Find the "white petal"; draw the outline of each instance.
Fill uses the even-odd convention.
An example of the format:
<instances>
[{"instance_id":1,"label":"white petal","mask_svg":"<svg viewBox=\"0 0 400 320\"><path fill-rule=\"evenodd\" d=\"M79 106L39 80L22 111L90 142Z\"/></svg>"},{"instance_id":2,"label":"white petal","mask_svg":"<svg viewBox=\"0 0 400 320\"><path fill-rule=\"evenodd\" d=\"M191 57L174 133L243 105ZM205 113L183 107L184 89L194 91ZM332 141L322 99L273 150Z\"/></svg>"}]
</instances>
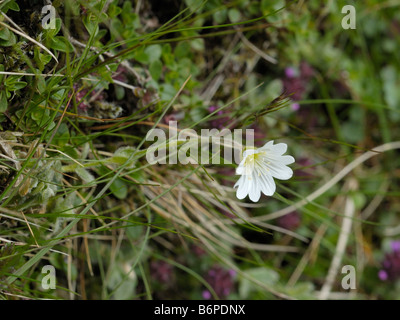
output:
<instances>
[{"instance_id":1,"label":"white petal","mask_svg":"<svg viewBox=\"0 0 400 320\"><path fill-rule=\"evenodd\" d=\"M253 190L253 192L250 192L249 195L250 200L254 202L258 202L261 196L261 192L258 188L258 190Z\"/></svg>"},{"instance_id":2,"label":"white petal","mask_svg":"<svg viewBox=\"0 0 400 320\"><path fill-rule=\"evenodd\" d=\"M258 202L261 196L261 193L260 186L257 180L253 177L251 185L249 192L249 196L250 200L254 202Z\"/></svg>"},{"instance_id":3,"label":"white petal","mask_svg":"<svg viewBox=\"0 0 400 320\"><path fill-rule=\"evenodd\" d=\"M287 165L291 164L295 162L295 160L292 156L286 155L284 156L280 156L278 159L279 162L285 165Z\"/></svg>"},{"instance_id":4,"label":"white petal","mask_svg":"<svg viewBox=\"0 0 400 320\"><path fill-rule=\"evenodd\" d=\"M275 178L282 180L286 180L290 179L293 175L293 172L291 168L285 165L277 163L272 163L268 164L270 174Z\"/></svg>"},{"instance_id":5,"label":"white petal","mask_svg":"<svg viewBox=\"0 0 400 320\"><path fill-rule=\"evenodd\" d=\"M274 141L273 140L268 142L262 147L258 149L261 150L259 149L263 150L270 150L272 146Z\"/></svg>"},{"instance_id":6,"label":"white petal","mask_svg":"<svg viewBox=\"0 0 400 320\"><path fill-rule=\"evenodd\" d=\"M267 174L264 174L259 177L259 182L261 187L261 191L267 196L271 196L275 193L276 189L276 186L274 181L271 175Z\"/></svg>"},{"instance_id":7,"label":"white petal","mask_svg":"<svg viewBox=\"0 0 400 320\"><path fill-rule=\"evenodd\" d=\"M284 154L287 150L287 145L284 143L279 143L271 147L273 153L280 156Z\"/></svg>"},{"instance_id":8,"label":"white petal","mask_svg":"<svg viewBox=\"0 0 400 320\"><path fill-rule=\"evenodd\" d=\"M238 186L238 191L237 189L236 195L238 199L243 199L248 195L250 186L250 185L247 178L246 180L246 176L241 176L237 182L234 187Z\"/></svg>"},{"instance_id":9,"label":"white petal","mask_svg":"<svg viewBox=\"0 0 400 320\"><path fill-rule=\"evenodd\" d=\"M241 175L244 173L244 168L245 170L244 165L245 159L243 159L240 163L236 169L236 174Z\"/></svg>"}]
</instances>

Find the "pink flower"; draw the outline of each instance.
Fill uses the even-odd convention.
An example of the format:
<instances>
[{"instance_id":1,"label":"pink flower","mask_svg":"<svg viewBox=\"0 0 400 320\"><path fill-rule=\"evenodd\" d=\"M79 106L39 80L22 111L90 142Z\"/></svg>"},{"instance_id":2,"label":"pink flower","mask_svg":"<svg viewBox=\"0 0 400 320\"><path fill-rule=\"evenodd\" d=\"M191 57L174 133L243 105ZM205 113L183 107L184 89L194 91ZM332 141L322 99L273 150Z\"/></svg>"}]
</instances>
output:
<instances>
[{"instance_id":1,"label":"pink flower","mask_svg":"<svg viewBox=\"0 0 400 320\"><path fill-rule=\"evenodd\" d=\"M208 290L204 290L202 293L202 295L203 299L207 300L211 299L211 294Z\"/></svg>"},{"instance_id":2,"label":"pink flower","mask_svg":"<svg viewBox=\"0 0 400 320\"><path fill-rule=\"evenodd\" d=\"M206 280L212 287L218 296L218 297L222 299L227 297L231 293L234 288L234 279L236 275L235 271L231 269L230 270L226 270L219 266L216 266L209 270L205 278ZM211 299L211 293L207 290L202 292L203 299Z\"/></svg>"},{"instance_id":3,"label":"pink flower","mask_svg":"<svg viewBox=\"0 0 400 320\"><path fill-rule=\"evenodd\" d=\"M212 120L211 121L211 127L214 128L218 129L222 129L228 126L230 123L232 119L228 116L228 111L224 110L221 110L212 116L216 118ZM208 108L209 113L213 113L215 111L220 107L213 105Z\"/></svg>"},{"instance_id":4,"label":"pink flower","mask_svg":"<svg viewBox=\"0 0 400 320\"><path fill-rule=\"evenodd\" d=\"M303 99L307 92L309 82L314 75L314 70L308 63L303 61L300 65L298 69L292 68L294 67L289 67L285 68L285 76L283 79L283 85L285 92L291 95L291 99L295 102ZM300 109L300 105L294 102L291 107L293 111L297 111Z\"/></svg>"},{"instance_id":5,"label":"pink flower","mask_svg":"<svg viewBox=\"0 0 400 320\"><path fill-rule=\"evenodd\" d=\"M296 76L296 72L294 68L290 67L286 67L288 68L285 68L285 76L288 78L294 78Z\"/></svg>"},{"instance_id":6,"label":"pink flower","mask_svg":"<svg viewBox=\"0 0 400 320\"><path fill-rule=\"evenodd\" d=\"M294 211L290 213L283 216L278 219L278 225L284 229L293 230L297 229L300 226L301 222L301 218L300 214L296 211Z\"/></svg>"},{"instance_id":7,"label":"pink flower","mask_svg":"<svg viewBox=\"0 0 400 320\"><path fill-rule=\"evenodd\" d=\"M300 104L298 103L292 103L291 108L293 111L298 111L300 108Z\"/></svg>"},{"instance_id":8,"label":"pink flower","mask_svg":"<svg viewBox=\"0 0 400 320\"><path fill-rule=\"evenodd\" d=\"M378 276L380 280L385 281L388 279L388 275L386 271L382 270L381 270L378 272Z\"/></svg>"},{"instance_id":9,"label":"pink flower","mask_svg":"<svg viewBox=\"0 0 400 320\"><path fill-rule=\"evenodd\" d=\"M400 278L400 241L392 241L391 244L391 249L393 250L385 254L385 257L381 264L382 268L378 273L378 277L383 281L388 280L394 281Z\"/></svg>"}]
</instances>

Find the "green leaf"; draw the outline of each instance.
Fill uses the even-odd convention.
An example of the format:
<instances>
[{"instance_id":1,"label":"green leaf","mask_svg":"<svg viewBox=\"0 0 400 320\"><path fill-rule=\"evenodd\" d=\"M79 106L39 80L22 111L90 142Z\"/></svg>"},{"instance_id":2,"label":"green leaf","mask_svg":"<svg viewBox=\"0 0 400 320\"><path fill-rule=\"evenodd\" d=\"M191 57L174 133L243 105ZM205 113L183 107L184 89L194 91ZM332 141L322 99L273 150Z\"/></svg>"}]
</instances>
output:
<instances>
[{"instance_id":1,"label":"green leaf","mask_svg":"<svg viewBox=\"0 0 400 320\"><path fill-rule=\"evenodd\" d=\"M18 82L14 84L9 88L7 88L11 91L15 91L19 90L23 88L27 85L27 82L21 81Z\"/></svg>"},{"instance_id":2,"label":"green leaf","mask_svg":"<svg viewBox=\"0 0 400 320\"><path fill-rule=\"evenodd\" d=\"M4 65L0 64L0 72L4 72L5 68L4 69ZM0 84L3 82L4 74L0 74Z\"/></svg>"},{"instance_id":3,"label":"green leaf","mask_svg":"<svg viewBox=\"0 0 400 320\"><path fill-rule=\"evenodd\" d=\"M180 42L176 47L174 52L177 59L180 59L186 57L190 58L190 46L188 42Z\"/></svg>"},{"instance_id":4,"label":"green leaf","mask_svg":"<svg viewBox=\"0 0 400 320\"><path fill-rule=\"evenodd\" d=\"M95 37L95 41L100 41L103 37L107 35L108 31L106 29L102 29L98 31Z\"/></svg>"},{"instance_id":5,"label":"green leaf","mask_svg":"<svg viewBox=\"0 0 400 320\"><path fill-rule=\"evenodd\" d=\"M273 286L277 282L279 278L279 274L274 270L267 267L261 267L259 268L255 268L244 271L248 276L268 286ZM247 278L241 278L239 286L239 296L243 299L248 298L249 294L254 291L261 290L257 285Z\"/></svg>"},{"instance_id":6,"label":"green leaf","mask_svg":"<svg viewBox=\"0 0 400 320\"><path fill-rule=\"evenodd\" d=\"M122 9L114 4L109 5L108 14L110 18L114 18L119 15L122 11Z\"/></svg>"},{"instance_id":7,"label":"green leaf","mask_svg":"<svg viewBox=\"0 0 400 320\"><path fill-rule=\"evenodd\" d=\"M41 71L44 69L45 65L42 60L43 56L43 55L40 51L38 47L35 47L34 52L34 59L38 69Z\"/></svg>"},{"instance_id":8,"label":"green leaf","mask_svg":"<svg viewBox=\"0 0 400 320\"><path fill-rule=\"evenodd\" d=\"M60 18L56 18L55 21L55 29L50 29L52 28L46 29L45 30L46 38L48 39L52 39L58 34L61 29L62 24L62 20Z\"/></svg>"},{"instance_id":9,"label":"green leaf","mask_svg":"<svg viewBox=\"0 0 400 320\"><path fill-rule=\"evenodd\" d=\"M89 183L94 181L95 179L95 177L84 168L80 167L78 167L75 171L78 176L85 182L83 183Z\"/></svg>"},{"instance_id":10,"label":"green leaf","mask_svg":"<svg viewBox=\"0 0 400 320\"><path fill-rule=\"evenodd\" d=\"M1 26L0 29L0 39L7 40L11 37L10 36L11 33L9 29L3 26Z\"/></svg>"},{"instance_id":11,"label":"green leaf","mask_svg":"<svg viewBox=\"0 0 400 320\"><path fill-rule=\"evenodd\" d=\"M160 91L161 99L164 101L168 101L172 99L175 95L177 91L171 84L167 83L166 83L161 86L160 87Z\"/></svg>"},{"instance_id":12,"label":"green leaf","mask_svg":"<svg viewBox=\"0 0 400 320\"><path fill-rule=\"evenodd\" d=\"M228 16L231 22L235 23L239 21L241 17L241 15L240 11L235 8L231 8L228 12Z\"/></svg>"},{"instance_id":13,"label":"green leaf","mask_svg":"<svg viewBox=\"0 0 400 320\"><path fill-rule=\"evenodd\" d=\"M353 143L357 143L365 138L365 127L363 124L363 119L361 115L360 110L358 106L351 106L349 112L349 120L342 124L341 128L342 134L346 142Z\"/></svg>"},{"instance_id":14,"label":"green leaf","mask_svg":"<svg viewBox=\"0 0 400 320\"><path fill-rule=\"evenodd\" d=\"M398 90L400 83L400 77L398 77L398 71L393 65L389 65L382 68L381 72L381 76L383 83L383 91L385 100L388 105L393 109L400 111L400 90ZM400 114L397 112L391 112L392 119L396 121L400 119Z\"/></svg>"},{"instance_id":15,"label":"green leaf","mask_svg":"<svg viewBox=\"0 0 400 320\"><path fill-rule=\"evenodd\" d=\"M125 199L127 196L128 192L128 188L124 181L119 178L118 178L111 184L110 189L114 196L121 200Z\"/></svg>"},{"instance_id":16,"label":"green leaf","mask_svg":"<svg viewBox=\"0 0 400 320\"><path fill-rule=\"evenodd\" d=\"M71 52L73 49L73 47L68 40L65 39L65 37L60 36L56 36L58 37L53 38L50 44L50 48L63 52Z\"/></svg>"},{"instance_id":17,"label":"green leaf","mask_svg":"<svg viewBox=\"0 0 400 320\"><path fill-rule=\"evenodd\" d=\"M5 81L5 85L9 91L11 91L15 90L14 88L20 81L21 83L20 79L23 77L21 76L8 76L8 77Z\"/></svg>"},{"instance_id":18,"label":"green leaf","mask_svg":"<svg viewBox=\"0 0 400 320\"><path fill-rule=\"evenodd\" d=\"M203 6L201 1L193 0L185 0L185 2L188 8L190 8L191 11L194 12L200 13L202 10Z\"/></svg>"},{"instance_id":19,"label":"green leaf","mask_svg":"<svg viewBox=\"0 0 400 320\"><path fill-rule=\"evenodd\" d=\"M197 51L204 51L205 48L204 39L195 39L191 41L190 40L190 44L191 48Z\"/></svg>"},{"instance_id":20,"label":"green leaf","mask_svg":"<svg viewBox=\"0 0 400 320\"><path fill-rule=\"evenodd\" d=\"M150 63L160 59L162 51L162 49L160 45L149 45L144 51L144 52L147 56Z\"/></svg>"},{"instance_id":21,"label":"green leaf","mask_svg":"<svg viewBox=\"0 0 400 320\"><path fill-rule=\"evenodd\" d=\"M41 120L43 118L45 110L39 107L36 107L31 113L31 118L37 122Z\"/></svg>"},{"instance_id":22,"label":"green leaf","mask_svg":"<svg viewBox=\"0 0 400 320\"><path fill-rule=\"evenodd\" d=\"M221 24L225 22L226 20L227 14L227 10L228 9L224 8L218 11L213 14L213 18L217 24Z\"/></svg>"},{"instance_id":23,"label":"green leaf","mask_svg":"<svg viewBox=\"0 0 400 320\"><path fill-rule=\"evenodd\" d=\"M285 1L283 0L278 0L274 1L268 0L262 0L261 3L261 10L263 14L268 14L285 6Z\"/></svg>"},{"instance_id":24,"label":"green leaf","mask_svg":"<svg viewBox=\"0 0 400 320\"><path fill-rule=\"evenodd\" d=\"M141 63L145 64L149 63L149 57L145 52L143 48L138 48L134 53L134 59Z\"/></svg>"},{"instance_id":25,"label":"green leaf","mask_svg":"<svg viewBox=\"0 0 400 320\"><path fill-rule=\"evenodd\" d=\"M88 15L84 17L83 22L85 27L90 35L92 36L94 32L94 35L96 35L99 30L98 22L97 22L98 20L96 16L92 14L88 14Z\"/></svg>"},{"instance_id":26,"label":"green leaf","mask_svg":"<svg viewBox=\"0 0 400 320\"><path fill-rule=\"evenodd\" d=\"M172 53L172 49L170 44L164 44L162 48L162 59L163 61L165 66L166 66L171 70L173 70L175 68L176 62L175 64L174 54Z\"/></svg>"},{"instance_id":27,"label":"green leaf","mask_svg":"<svg viewBox=\"0 0 400 320\"><path fill-rule=\"evenodd\" d=\"M18 5L15 1L16 0L13 0L5 4L5 6L0 10L6 13L8 9L19 12L20 10L19 6Z\"/></svg>"},{"instance_id":28,"label":"green leaf","mask_svg":"<svg viewBox=\"0 0 400 320\"><path fill-rule=\"evenodd\" d=\"M41 94L45 92L46 88L46 82L43 76L38 76L37 79L37 87L40 94L41 92Z\"/></svg>"},{"instance_id":29,"label":"green leaf","mask_svg":"<svg viewBox=\"0 0 400 320\"><path fill-rule=\"evenodd\" d=\"M365 206L367 199L366 195L362 192L360 192L354 191L351 195L353 199L355 206L357 210L360 210Z\"/></svg>"},{"instance_id":30,"label":"green leaf","mask_svg":"<svg viewBox=\"0 0 400 320\"><path fill-rule=\"evenodd\" d=\"M119 86L115 86L115 92L117 100L122 100L125 96L125 89L123 87Z\"/></svg>"},{"instance_id":31,"label":"green leaf","mask_svg":"<svg viewBox=\"0 0 400 320\"><path fill-rule=\"evenodd\" d=\"M0 30L0 46L7 47L16 44L17 39L15 35L9 29L5 27L2 27Z\"/></svg>"},{"instance_id":32,"label":"green leaf","mask_svg":"<svg viewBox=\"0 0 400 320\"><path fill-rule=\"evenodd\" d=\"M162 73L162 69L163 65L161 61L160 60L156 60L151 63L149 67L149 71L151 75L154 80L158 81Z\"/></svg>"},{"instance_id":33,"label":"green leaf","mask_svg":"<svg viewBox=\"0 0 400 320\"><path fill-rule=\"evenodd\" d=\"M53 144L54 144L61 147L65 146L68 142L70 138L70 136L69 129L66 123L61 123L61 124L58 129L56 134L54 136L53 140Z\"/></svg>"},{"instance_id":34,"label":"green leaf","mask_svg":"<svg viewBox=\"0 0 400 320\"><path fill-rule=\"evenodd\" d=\"M4 113L7 109L8 105L8 102L4 91L2 92L0 92L0 113Z\"/></svg>"},{"instance_id":35,"label":"green leaf","mask_svg":"<svg viewBox=\"0 0 400 320\"><path fill-rule=\"evenodd\" d=\"M111 76L111 71L109 70L104 66L97 68L97 72L100 74L101 78L106 80L111 83L113 82L112 75Z\"/></svg>"},{"instance_id":36,"label":"green leaf","mask_svg":"<svg viewBox=\"0 0 400 320\"><path fill-rule=\"evenodd\" d=\"M137 285L137 278L136 274L132 269L128 276L125 271L117 267L112 270L107 284L109 289L112 293L112 299L117 300L125 300L132 299L135 294L135 289Z\"/></svg>"},{"instance_id":37,"label":"green leaf","mask_svg":"<svg viewBox=\"0 0 400 320\"><path fill-rule=\"evenodd\" d=\"M296 298L300 300L311 299L315 299L314 288L313 284L311 283L306 282L302 283L299 283L294 286L289 286L285 288L285 292L290 296Z\"/></svg>"},{"instance_id":38,"label":"green leaf","mask_svg":"<svg viewBox=\"0 0 400 320\"><path fill-rule=\"evenodd\" d=\"M108 159L108 161L119 166L126 165L126 168L129 169L135 167L135 161L131 159L129 163L127 163L127 162L136 149L132 147L121 147L116 151L112 157Z\"/></svg>"}]
</instances>

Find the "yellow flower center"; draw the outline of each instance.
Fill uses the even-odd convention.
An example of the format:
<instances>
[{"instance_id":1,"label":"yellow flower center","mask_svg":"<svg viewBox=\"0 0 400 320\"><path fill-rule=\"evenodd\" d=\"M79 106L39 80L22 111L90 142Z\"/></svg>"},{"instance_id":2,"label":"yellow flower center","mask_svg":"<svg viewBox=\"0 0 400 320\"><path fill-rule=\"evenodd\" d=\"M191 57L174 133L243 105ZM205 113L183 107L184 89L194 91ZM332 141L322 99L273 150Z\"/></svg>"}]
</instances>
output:
<instances>
[{"instance_id":1,"label":"yellow flower center","mask_svg":"<svg viewBox=\"0 0 400 320\"><path fill-rule=\"evenodd\" d=\"M265 155L265 154L264 150L263 152L260 152L252 154L247 156L245 161L244 166L253 165Z\"/></svg>"},{"instance_id":2,"label":"yellow flower center","mask_svg":"<svg viewBox=\"0 0 400 320\"><path fill-rule=\"evenodd\" d=\"M250 173L254 170L256 166L260 168L263 168L263 170L269 171L269 169L263 165L260 164L260 161L266 161L262 159L265 155L266 154L265 150L260 152L254 153L247 156L245 160L244 166L246 169L247 174L249 175L248 179L251 180L251 177ZM261 176L262 172L261 170L257 170L258 172L258 176ZM268 160L267 164L271 163Z\"/></svg>"}]
</instances>

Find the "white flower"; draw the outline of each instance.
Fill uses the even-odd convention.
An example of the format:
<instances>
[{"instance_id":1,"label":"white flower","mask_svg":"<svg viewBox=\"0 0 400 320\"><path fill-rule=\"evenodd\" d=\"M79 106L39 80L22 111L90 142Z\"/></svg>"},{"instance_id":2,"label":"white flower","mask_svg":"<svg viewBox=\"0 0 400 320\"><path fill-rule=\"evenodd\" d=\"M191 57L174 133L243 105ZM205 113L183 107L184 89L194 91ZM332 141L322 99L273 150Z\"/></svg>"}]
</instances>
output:
<instances>
[{"instance_id":1,"label":"white flower","mask_svg":"<svg viewBox=\"0 0 400 320\"><path fill-rule=\"evenodd\" d=\"M282 180L287 180L291 178L293 174L293 170L286 165L292 164L295 160L292 156L287 155L283 155L287 150L287 145L284 143L273 144L272 140L259 149L248 149L243 152L243 158L236 170L236 174L241 175L234 188L238 187L236 195L238 199L243 199L248 195L253 202L257 202L261 196L261 192L268 196L272 196L275 193L276 187L273 177Z\"/></svg>"}]
</instances>

